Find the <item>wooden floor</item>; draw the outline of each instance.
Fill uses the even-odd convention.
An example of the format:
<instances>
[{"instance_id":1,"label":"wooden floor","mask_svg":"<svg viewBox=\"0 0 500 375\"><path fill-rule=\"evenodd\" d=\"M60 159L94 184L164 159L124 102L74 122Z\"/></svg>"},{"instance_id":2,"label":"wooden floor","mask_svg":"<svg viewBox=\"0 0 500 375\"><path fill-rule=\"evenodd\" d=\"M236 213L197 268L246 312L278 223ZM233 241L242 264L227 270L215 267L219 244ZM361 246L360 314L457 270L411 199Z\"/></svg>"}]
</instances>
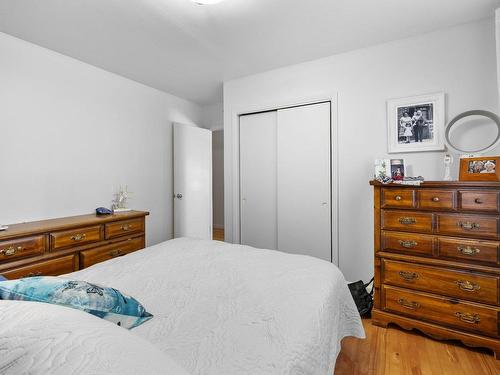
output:
<instances>
[{"instance_id":1,"label":"wooden floor","mask_svg":"<svg viewBox=\"0 0 500 375\"><path fill-rule=\"evenodd\" d=\"M496 360L490 352L486 350L470 349L458 343L434 340L416 331L406 331L391 325L388 329L372 326L370 319L363 319L367 339L363 340L352 338L345 338L342 343L342 350L338 358L335 370L335 375L369 375L373 374L382 375L488 375L500 375L500 360Z\"/></svg>"},{"instance_id":2,"label":"wooden floor","mask_svg":"<svg viewBox=\"0 0 500 375\"><path fill-rule=\"evenodd\" d=\"M213 228L213 240L224 241L224 229Z\"/></svg>"}]
</instances>

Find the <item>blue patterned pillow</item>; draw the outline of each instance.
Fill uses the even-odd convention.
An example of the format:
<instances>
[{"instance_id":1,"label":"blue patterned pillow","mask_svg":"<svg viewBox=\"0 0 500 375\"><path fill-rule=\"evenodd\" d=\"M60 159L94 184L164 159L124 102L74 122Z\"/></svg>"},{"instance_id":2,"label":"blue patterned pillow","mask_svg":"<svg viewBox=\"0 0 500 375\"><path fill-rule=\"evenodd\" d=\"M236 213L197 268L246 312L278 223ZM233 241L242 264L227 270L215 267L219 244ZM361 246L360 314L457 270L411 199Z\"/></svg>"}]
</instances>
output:
<instances>
[{"instance_id":1,"label":"blue patterned pillow","mask_svg":"<svg viewBox=\"0 0 500 375\"><path fill-rule=\"evenodd\" d=\"M137 300L122 293L116 289L98 286L84 281L78 281L55 277L33 277L21 279L4 281L0 283L0 299L9 300L37 301L79 309L128 329L136 327L153 317Z\"/></svg>"}]
</instances>

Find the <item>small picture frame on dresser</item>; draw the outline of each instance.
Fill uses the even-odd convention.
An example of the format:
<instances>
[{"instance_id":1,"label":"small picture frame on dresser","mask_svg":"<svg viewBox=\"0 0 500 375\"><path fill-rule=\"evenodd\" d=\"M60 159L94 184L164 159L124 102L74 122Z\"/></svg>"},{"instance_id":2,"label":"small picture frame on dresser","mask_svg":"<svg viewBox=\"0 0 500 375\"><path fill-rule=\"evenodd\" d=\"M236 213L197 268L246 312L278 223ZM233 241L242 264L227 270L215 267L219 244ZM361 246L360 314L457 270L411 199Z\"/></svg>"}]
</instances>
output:
<instances>
[{"instance_id":1,"label":"small picture frame on dresser","mask_svg":"<svg viewBox=\"0 0 500 375\"><path fill-rule=\"evenodd\" d=\"M460 166L459 181L487 181L496 182L500 181L500 156L482 156L478 157L465 157L460 159Z\"/></svg>"}]
</instances>

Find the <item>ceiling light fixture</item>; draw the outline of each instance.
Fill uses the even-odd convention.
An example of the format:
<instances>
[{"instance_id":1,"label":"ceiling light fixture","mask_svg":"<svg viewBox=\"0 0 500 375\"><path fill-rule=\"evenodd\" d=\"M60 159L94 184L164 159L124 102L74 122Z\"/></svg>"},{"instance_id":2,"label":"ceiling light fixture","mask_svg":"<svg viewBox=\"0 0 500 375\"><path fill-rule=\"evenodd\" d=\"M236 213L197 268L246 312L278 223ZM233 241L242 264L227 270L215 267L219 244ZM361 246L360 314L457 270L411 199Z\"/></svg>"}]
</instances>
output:
<instances>
[{"instance_id":1,"label":"ceiling light fixture","mask_svg":"<svg viewBox=\"0 0 500 375\"><path fill-rule=\"evenodd\" d=\"M191 0L195 3L199 5L209 5L216 4L223 1L224 0Z\"/></svg>"}]
</instances>

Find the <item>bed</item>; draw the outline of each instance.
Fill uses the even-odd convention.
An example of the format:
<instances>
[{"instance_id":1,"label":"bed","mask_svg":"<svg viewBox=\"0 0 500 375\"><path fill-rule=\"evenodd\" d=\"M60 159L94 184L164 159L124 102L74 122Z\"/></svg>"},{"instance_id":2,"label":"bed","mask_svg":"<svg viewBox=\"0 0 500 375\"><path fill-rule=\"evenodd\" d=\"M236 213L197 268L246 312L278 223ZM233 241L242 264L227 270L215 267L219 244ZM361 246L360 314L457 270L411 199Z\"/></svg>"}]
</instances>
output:
<instances>
[{"instance_id":1,"label":"bed","mask_svg":"<svg viewBox=\"0 0 500 375\"><path fill-rule=\"evenodd\" d=\"M132 335L148 342L193 375L294 374L332 375L341 340L345 336L365 337L361 321L342 274L334 265L315 258L212 241L182 238L164 242L129 255L111 260L65 276L116 288L136 298L154 315L153 319L130 331Z\"/></svg>"}]
</instances>

